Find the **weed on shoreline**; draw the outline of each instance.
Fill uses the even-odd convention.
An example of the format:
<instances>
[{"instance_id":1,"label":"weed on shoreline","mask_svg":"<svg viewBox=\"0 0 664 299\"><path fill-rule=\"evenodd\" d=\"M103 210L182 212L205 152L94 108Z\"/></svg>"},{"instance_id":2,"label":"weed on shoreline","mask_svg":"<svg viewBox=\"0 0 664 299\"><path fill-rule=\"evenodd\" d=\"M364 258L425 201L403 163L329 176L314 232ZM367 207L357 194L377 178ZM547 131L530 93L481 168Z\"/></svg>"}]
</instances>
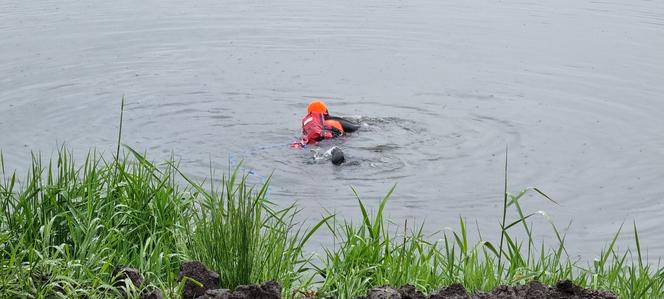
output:
<instances>
[{"instance_id":1,"label":"weed on shoreline","mask_svg":"<svg viewBox=\"0 0 664 299\"><path fill-rule=\"evenodd\" d=\"M108 161L92 150L80 168L76 166L70 153L63 149L56 158L45 163L39 155L34 155L29 172L24 180L19 180L15 173L6 173L1 153L2 180L0 186L0 297L138 297L142 288L158 288L167 297L178 298L184 286L177 279L180 263L191 260L200 260L220 275L220 286L227 288L276 280L284 288L283 297L297 297L313 289L318 296L353 298L365 295L368 289L379 286L411 284L426 294L454 283L461 283L466 289L488 291L501 284L521 284L535 280L551 285L563 280L570 280L579 286L610 291L622 298L664 298L664 267L651 265L643 260L637 227L634 222L635 248L621 253L614 248L622 227L595 261L586 265L570 260L565 249L565 236L551 223L559 245L551 249L535 242L528 219L537 214L524 211L519 202L527 192L534 192L548 202L553 200L534 187L514 194L508 192L506 171L499 245L481 239L474 244L470 243L464 219L460 218L458 231L443 234L439 240L433 241L423 234L423 227L407 224L390 231L383 214L394 188L390 189L373 214L357 195L362 218L358 224L330 214L309 228L297 223L298 208L294 205L281 208L269 202L265 195L269 181L257 188L250 187L237 168L222 179L221 185L207 188L182 174L174 162L152 163L143 155L127 147L128 155ZM114 285L113 271L119 264L136 268L145 275L145 283L134 290L119 291ZM304 255L303 248L312 235L325 228L335 241L334 248L323 248L320 256ZM512 230L520 226L526 233L523 237Z\"/></svg>"}]
</instances>

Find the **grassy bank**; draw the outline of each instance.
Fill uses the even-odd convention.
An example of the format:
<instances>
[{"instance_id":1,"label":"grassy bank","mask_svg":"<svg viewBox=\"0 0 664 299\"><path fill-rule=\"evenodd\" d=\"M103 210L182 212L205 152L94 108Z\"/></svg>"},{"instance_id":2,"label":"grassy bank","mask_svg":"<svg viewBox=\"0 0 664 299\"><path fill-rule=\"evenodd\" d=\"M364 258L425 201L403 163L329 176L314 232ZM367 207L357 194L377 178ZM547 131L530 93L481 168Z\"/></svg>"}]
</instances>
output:
<instances>
[{"instance_id":1,"label":"grassy bank","mask_svg":"<svg viewBox=\"0 0 664 299\"><path fill-rule=\"evenodd\" d=\"M183 287L176 279L182 261L199 260L220 275L220 286L227 288L275 279L284 287L284 297L299 297L306 291L314 291L316 295L351 299L365 294L368 288L388 284L396 286L409 283L426 293L458 281L471 290L489 290L498 285L524 283L534 279L550 284L567 278L581 286L611 291L623 298L664 298L664 268L646 263L642 258L636 223L632 228L637 239L631 250L620 253L613 249L620 230L593 262L572 261L566 253L565 238L552 223L558 245L549 249L534 239L527 219L533 215L523 210L519 201L526 192L533 192L546 201L551 200L537 189L528 189L514 194L508 193L506 180L502 212L497 217L501 224L498 244L482 240L470 244L466 223L460 217L458 230L434 238L424 235L422 227L406 223L398 228L390 229L383 214L392 190L384 197L376 211L369 211L358 197L358 206L363 216L359 222L350 222L331 214L310 226L299 225L297 206L278 207L266 200L267 185L251 187L237 170L223 177L221 184L195 182L179 171L173 162L151 163L142 155L128 148L128 157L106 160L93 152L77 167L69 153L61 151L56 159L45 161L35 155L28 175L22 179L6 171L1 157L0 209L0 297L119 297L123 292L113 286L112 270L117 266L126 265L139 269L145 276L145 287L160 288L165 296L177 298ZM303 247L314 233L325 233L334 237L335 247L322 249L319 255L310 256L303 253ZM124 290L132 296L138 296L140 289Z\"/></svg>"}]
</instances>

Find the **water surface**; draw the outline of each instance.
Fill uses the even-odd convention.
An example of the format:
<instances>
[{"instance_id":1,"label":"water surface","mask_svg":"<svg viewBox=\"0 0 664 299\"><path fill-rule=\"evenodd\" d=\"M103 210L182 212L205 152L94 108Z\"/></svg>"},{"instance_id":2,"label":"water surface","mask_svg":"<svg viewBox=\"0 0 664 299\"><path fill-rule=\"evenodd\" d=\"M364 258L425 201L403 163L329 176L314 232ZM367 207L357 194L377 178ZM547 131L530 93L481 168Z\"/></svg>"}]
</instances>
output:
<instances>
[{"instance_id":1,"label":"water surface","mask_svg":"<svg viewBox=\"0 0 664 299\"><path fill-rule=\"evenodd\" d=\"M527 199L528 210L546 210L561 228L573 221L567 237L571 254L593 259L622 223L636 221L652 262L664 255L664 116L664 1L488 1L392 0L370 1L266 1L262 0L142 1L1 1L0 6L0 147L10 168L24 169L30 161L30 150L42 151L48 157L64 142L81 156L92 146L109 154L114 151L121 96L127 96L123 141L159 160L174 152L185 171L200 179L208 177L210 161L220 171L241 160L256 183L275 171L269 199L284 204L298 200L305 218L316 219L327 209L350 219L359 215L351 186L372 206L395 182L398 186L387 211L397 225L407 219L425 223L430 232L456 226L460 214L483 228L488 238L495 231L500 214L505 148L509 147L510 185L513 192L527 186L537 186L561 203L559 207L533 197ZM311 163L311 153L285 146L297 138L306 104L312 97L326 100L332 113L359 118L365 126L359 133L322 145L340 145L354 164L341 167ZM535 219L536 230L552 241L546 220ZM632 235L626 232L621 247L631 243ZM319 234L317 242L329 242L327 235Z\"/></svg>"}]
</instances>

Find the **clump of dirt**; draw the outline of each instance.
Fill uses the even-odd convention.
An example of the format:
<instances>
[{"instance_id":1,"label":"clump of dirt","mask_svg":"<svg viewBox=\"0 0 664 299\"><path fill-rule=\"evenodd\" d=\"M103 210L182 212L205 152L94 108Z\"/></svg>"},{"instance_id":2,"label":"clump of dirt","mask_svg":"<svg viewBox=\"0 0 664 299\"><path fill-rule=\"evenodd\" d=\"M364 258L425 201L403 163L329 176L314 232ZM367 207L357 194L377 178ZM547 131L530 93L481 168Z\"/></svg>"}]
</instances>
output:
<instances>
[{"instance_id":1,"label":"clump of dirt","mask_svg":"<svg viewBox=\"0 0 664 299\"><path fill-rule=\"evenodd\" d=\"M569 280L559 281L554 287L546 286L536 281L532 281L524 285L512 286L502 286L496 287L491 293L478 293L473 298L483 299L506 298L513 298L518 299L522 298L529 299L541 298L562 299L617 299L617 296L609 292L595 290L585 289L575 285Z\"/></svg>"},{"instance_id":2,"label":"clump of dirt","mask_svg":"<svg viewBox=\"0 0 664 299\"><path fill-rule=\"evenodd\" d=\"M162 299L163 297L163 295L160 289L156 288L147 288L143 290L140 295L140 299Z\"/></svg>"},{"instance_id":3,"label":"clump of dirt","mask_svg":"<svg viewBox=\"0 0 664 299\"><path fill-rule=\"evenodd\" d=\"M184 263L180 266L180 270L177 281L180 282L184 279L187 279L185 283L182 296L186 299L193 299L205 295L206 291L219 288L219 274L209 270L200 262L196 261L193 261ZM192 278L203 286L201 286L191 281Z\"/></svg>"},{"instance_id":4,"label":"clump of dirt","mask_svg":"<svg viewBox=\"0 0 664 299\"><path fill-rule=\"evenodd\" d=\"M112 273L113 281L113 286L118 289L121 294L123 298L127 298L126 290L130 287L128 284L131 284L135 287L140 289L144 284L144 278L138 269L128 267L124 266L118 266L114 268ZM151 286L146 286L141 292L139 296L140 299L162 299L163 297L162 291L158 289Z\"/></svg>"},{"instance_id":5,"label":"clump of dirt","mask_svg":"<svg viewBox=\"0 0 664 299\"><path fill-rule=\"evenodd\" d=\"M397 290L392 287L388 286L382 286L384 287L373 288L369 290L366 297L359 297L362 299L401 299L401 295L399 294Z\"/></svg>"},{"instance_id":6,"label":"clump of dirt","mask_svg":"<svg viewBox=\"0 0 664 299\"><path fill-rule=\"evenodd\" d=\"M570 280L564 280L552 287L541 284L540 282L534 281L524 285L510 286L502 285L495 288L490 293L478 292L469 294L465 288L460 284L453 284L434 293L427 297L416 290L413 286L407 285L402 287L398 290L388 286L374 288L368 291L367 296L357 298L361 299L422 299L426 298L431 299L537 299L541 298L558 299L618 299L611 292L585 289L575 285Z\"/></svg>"},{"instance_id":7,"label":"clump of dirt","mask_svg":"<svg viewBox=\"0 0 664 299\"><path fill-rule=\"evenodd\" d=\"M113 286L120 289L124 288L125 290L128 286L126 284L128 279L136 288L140 288L143 283L144 279L138 270L130 267L119 266L114 269L112 273L113 281Z\"/></svg>"},{"instance_id":8,"label":"clump of dirt","mask_svg":"<svg viewBox=\"0 0 664 299\"><path fill-rule=\"evenodd\" d=\"M198 299L281 299L281 287L276 281L269 281L262 284L248 285L242 285L237 287L233 290L225 289L221 289L207 290L204 295L197 298Z\"/></svg>"},{"instance_id":9,"label":"clump of dirt","mask_svg":"<svg viewBox=\"0 0 664 299\"><path fill-rule=\"evenodd\" d=\"M403 286L402 286L398 291L401 296L402 299L425 299L426 297L423 293L418 291L413 285L408 284Z\"/></svg>"},{"instance_id":10,"label":"clump of dirt","mask_svg":"<svg viewBox=\"0 0 664 299\"><path fill-rule=\"evenodd\" d=\"M455 283L457 284L452 284L446 288L442 289L428 297L430 299L463 299L470 298L465 288L461 284Z\"/></svg>"},{"instance_id":11,"label":"clump of dirt","mask_svg":"<svg viewBox=\"0 0 664 299\"><path fill-rule=\"evenodd\" d=\"M410 285L405 285L398 289L395 289L389 286L384 286L370 289L365 297L360 297L360 299L418 299L425 299L426 297L423 293L419 292L414 286Z\"/></svg>"}]
</instances>

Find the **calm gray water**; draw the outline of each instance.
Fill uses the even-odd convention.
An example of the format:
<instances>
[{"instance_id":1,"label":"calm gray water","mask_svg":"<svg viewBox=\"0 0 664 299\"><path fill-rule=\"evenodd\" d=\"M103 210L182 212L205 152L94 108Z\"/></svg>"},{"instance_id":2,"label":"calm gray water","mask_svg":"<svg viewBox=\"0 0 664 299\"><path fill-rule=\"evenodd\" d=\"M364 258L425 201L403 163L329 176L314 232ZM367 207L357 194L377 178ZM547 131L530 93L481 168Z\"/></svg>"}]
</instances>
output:
<instances>
[{"instance_id":1,"label":"calm gray water","mask_svg":"<svg viewBox=\"0 0 664 299\"><path fill-rule=\"evenodd\" d=\"M562 229L572 220L567 237L572 255L592 259L624 221L628 226L619 246L632 245L631 222L636 221L651 262L664 256L664 91L664 1L596 1L564 0L534 1L426 0L334 1L200 0L34 1L0 0L0 147L10 168L21 170L29 163L31 149L51 156L63 141L81 157L91 146L110 155L114 150L121 96L127 96L123 141L159 161L174 152L186 172L202 180L208 175L210 160L219 173L241 159L256 183L274 171L270 199L283 205L298 200L304 218L316 219L327 209L352 219L359 214L351 186L373 207L394 182L398 186L386 213L396 223L425 221L429 232L456 226L460 215L472 224L477 222L488 237L496 230L501 211L505 146L509 146L510 187L515 192L526 186L537 186L561 203L558 207L532 196L526 200L529 211L545 210ZM296 139L307 102L314 97L326 101L332 113L362 119L362 131L335 142L356 165L340 167L311 163L309 150L292 150L286 145ZM537 231L549 241L553 237L545 220L533 218ZM325 234L317 235L317 242L330 242Z\"/></svg>"}]
</instances>

